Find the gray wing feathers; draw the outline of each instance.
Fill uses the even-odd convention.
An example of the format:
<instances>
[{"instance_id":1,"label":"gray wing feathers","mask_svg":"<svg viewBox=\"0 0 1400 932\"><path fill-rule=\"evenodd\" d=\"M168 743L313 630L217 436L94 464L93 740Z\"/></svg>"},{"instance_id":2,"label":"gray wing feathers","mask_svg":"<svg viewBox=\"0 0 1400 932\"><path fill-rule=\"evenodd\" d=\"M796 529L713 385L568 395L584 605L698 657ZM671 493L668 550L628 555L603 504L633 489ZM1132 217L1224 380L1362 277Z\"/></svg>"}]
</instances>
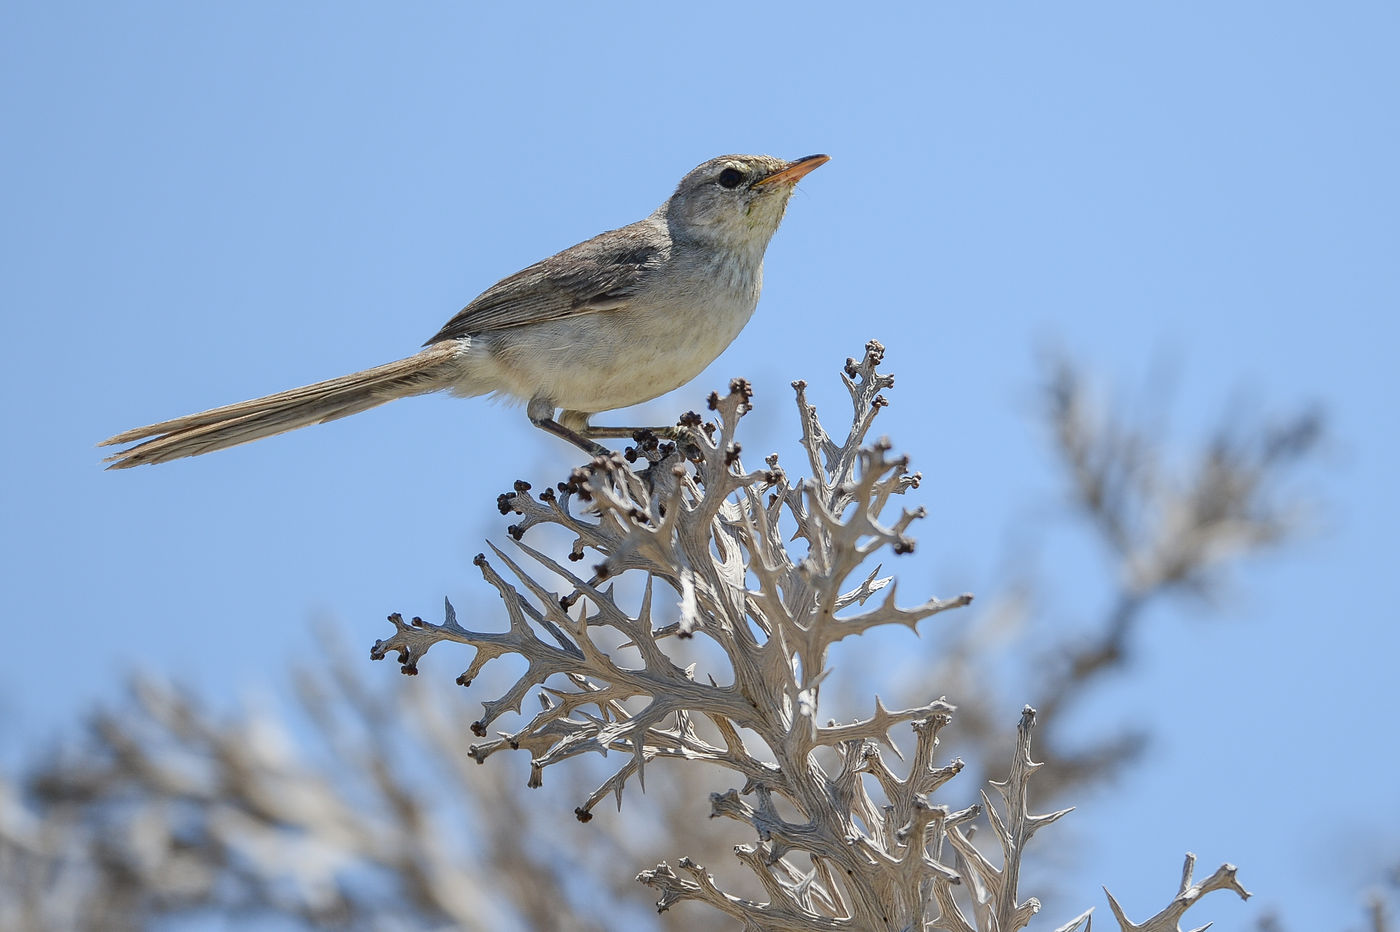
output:
<instances>
[{"instance_id":1,"label":"gray wing feathers","mask_svg":"<svg viewBox=\"0 0 1400 932\"><path fill-rule=\"evenodd\" d=\"M664 263L669 251L669 239L663 227L648 219L593 238L527 268L497 283L460 311L425 345L485 332L526 325L584 313L595 313L623 307L649 269Z\"/></svg>"}]
</instances>

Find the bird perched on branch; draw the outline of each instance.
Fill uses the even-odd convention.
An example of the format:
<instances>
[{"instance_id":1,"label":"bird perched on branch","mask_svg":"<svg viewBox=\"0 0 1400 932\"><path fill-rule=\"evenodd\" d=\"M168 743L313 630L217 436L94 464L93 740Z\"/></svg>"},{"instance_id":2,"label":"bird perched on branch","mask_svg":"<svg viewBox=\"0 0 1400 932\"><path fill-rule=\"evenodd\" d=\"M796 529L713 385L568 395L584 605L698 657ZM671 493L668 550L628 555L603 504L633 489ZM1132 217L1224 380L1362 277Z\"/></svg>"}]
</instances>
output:
<instances>
[{"instance_id":1,"label":"bird perched on branch","mask_svg":"<svg viewBox=\"0 0 1400 932\"><path fill-rule=\"evenodd\" d=\"M461 310L413 356L318 383L126 431L103 441L102 445L135 444L107 458L113 469L202 454L363 411L398 398L442 391L461 396L498 394L525 401L530 422L593 453L606 453L597 438L630 437L636 428L592 427L591 415L653 399L693 379L729 345L753 314L761 291L763 257L797 181L829 159L825 154L787 161L767 156L731 155L709 160L685 175L672 196L647 218L580 243L498 282Z\"/></svg>"}]
</instances>

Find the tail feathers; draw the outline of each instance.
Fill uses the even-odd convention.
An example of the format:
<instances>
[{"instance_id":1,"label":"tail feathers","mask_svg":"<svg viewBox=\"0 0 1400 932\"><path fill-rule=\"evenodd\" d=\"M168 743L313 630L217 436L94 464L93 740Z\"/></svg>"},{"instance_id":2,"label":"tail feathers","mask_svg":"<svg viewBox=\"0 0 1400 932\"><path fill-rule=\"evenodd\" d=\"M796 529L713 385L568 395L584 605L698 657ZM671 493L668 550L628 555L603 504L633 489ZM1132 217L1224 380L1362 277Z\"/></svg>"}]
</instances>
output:
<instances>
[{"instance_id":1,"label":"tail feathers","mask_svg":"<svg viewBox=\"0 0 1400 932\"><path fill-rule=\"evenodd\" d=\"M341 418L402 397L433 392L449 386L453 372L453 348L451 342L433 345L413 356L345 376L123 432L101 442L99 446L137 444L106 458L111 470L151 463L158 463L223 449L313 424Z\"/></svg>"}]
</instances>

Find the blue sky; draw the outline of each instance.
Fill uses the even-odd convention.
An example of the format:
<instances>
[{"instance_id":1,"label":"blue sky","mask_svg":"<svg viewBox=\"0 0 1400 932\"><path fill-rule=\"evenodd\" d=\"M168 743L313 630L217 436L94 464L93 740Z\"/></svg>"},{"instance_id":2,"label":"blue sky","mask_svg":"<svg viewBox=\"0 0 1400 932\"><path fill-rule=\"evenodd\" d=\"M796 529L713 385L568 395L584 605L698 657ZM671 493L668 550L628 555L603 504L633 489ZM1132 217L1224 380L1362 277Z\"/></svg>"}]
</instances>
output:
<instances>
[{"instance_id":1,"label":"blue sky","mask_svg":"<svg viewBox=\"0 0 1400 932\"><path fill-rule=\"evenodd\" d=\"M355 645L385 635L387 611L430 613L445 593L461 604L490 604L469 557L504 532L493 498L519 476L551 479L573 460L566 447L528 426L521 411L474 400L418 399L221 454L117 474L101 471L94 442L124 428L340 374L409 353L479 291L529 262L652 211L689 167L725 151L833 157L805 181L770 251L760 311L732 348L694 384L647 406L637 419L670 419L737 374L755 381L765 445L796 459L788 382L805 377L826 408L839 401L835 367L875 336L900 379L883 427L926 475L920 555L901 568L904 592L996 591L1008 533L1056 488L1028 411L1038 347L1061 345L1111 385L1136 390L1161 358L1175 360L1174 426L1187 441L1219 422L1232 398L1275 412L1319 402L1330 419L1331 440L1307 486L1324 506L1309 538L1240 572L1210 624L1176 611L1138 645L1144 663L1085 722L1140 716L1161 736L1145 764L1071 817L1082 853L1067 903L1102 906L1101 882L1141 914L1167 901L1184 851L1239 864L1243 881L1296 930L1359 926L1361 889L1400 856L1400 794L1384 790L1400 763L1390 733L1400 641L1389 583L1396 572L1400 211L1399 8L1389 4L1232 3L861 6L541 5L532 12L427 3L90 4L13 2L0 9L3 104L3 482L0 487L7 651L0 667L0 760L17 761L111 697L132 665L184 678L224 701L277 682L289 657L314 650L306 621L330 617ZM1261 911L1218 898L1198 918L1240 929Z\"/></svg>"}]
</instances>

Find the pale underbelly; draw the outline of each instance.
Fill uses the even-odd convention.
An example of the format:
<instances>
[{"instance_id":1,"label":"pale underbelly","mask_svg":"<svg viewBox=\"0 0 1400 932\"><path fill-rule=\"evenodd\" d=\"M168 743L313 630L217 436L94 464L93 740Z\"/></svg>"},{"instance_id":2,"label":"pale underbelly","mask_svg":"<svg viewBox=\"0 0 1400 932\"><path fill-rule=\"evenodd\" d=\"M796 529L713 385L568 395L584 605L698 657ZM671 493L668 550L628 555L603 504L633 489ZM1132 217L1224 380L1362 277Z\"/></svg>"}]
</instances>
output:
<instances>
[{"instance_id":1,"label":"pale underbelly","mask_svg":"<svg viewBox=\"0 0 1400 932\"><path fill-rule=\"evenodd\" d=\"M635 405L666 393L692 380L729 345L752 315L753 304L697 313L651 313L605 312L488 333L463 340L463 377L453 389L458 394L502 393L524 401L543 400L556 408L592 413Z\"/></svg>"}]
</instances>

